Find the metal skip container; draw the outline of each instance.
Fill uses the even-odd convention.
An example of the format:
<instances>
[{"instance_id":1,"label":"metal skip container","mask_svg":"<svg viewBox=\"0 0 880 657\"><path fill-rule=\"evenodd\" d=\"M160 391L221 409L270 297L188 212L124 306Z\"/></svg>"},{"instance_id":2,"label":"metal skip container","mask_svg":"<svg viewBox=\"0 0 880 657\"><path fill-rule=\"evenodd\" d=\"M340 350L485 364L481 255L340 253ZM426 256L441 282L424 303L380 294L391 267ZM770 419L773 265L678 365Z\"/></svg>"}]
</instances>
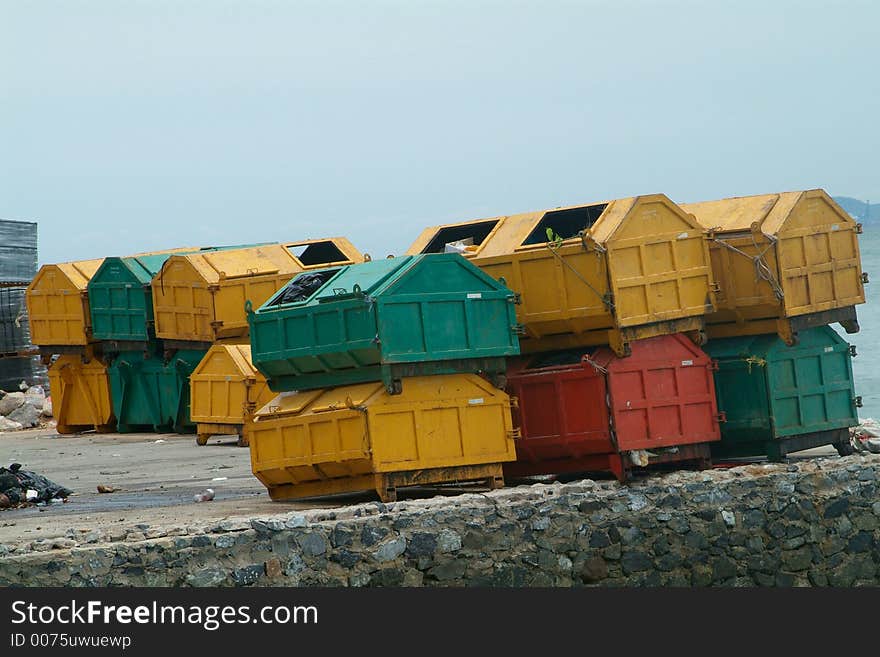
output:
<instances>
[{"instance_id":1,"label":"metal skip container","mask_svg":"<svg viewBox=\"0 0 880 657\"><path fill-rule=\"evenodd\" d=\"M375 490L383 501L395 501L398 489L407 486L486 480L491 488L503 486L502 463L515 458L509 396L475 374L456 374L409 378L401 394L391 395L380 381L323 390L282 394L257 413L256 420L244 427L250 445L253 473L266 486L273 501L359 491Z\"/></svg>"},{"instance_id":2,"label":"metal skip container","mask_svg":"<svg viewBox=\"0 0 880 657\"><path fill-rule=\"evenodd\" d=\"M714 309L714 285L705 230L694 219L661 193L606 202L491 218L427 228L409 248L408 254L438 253L451 250L459 252L494 278L501 279L518 295L517 318L522 327L521 349L526 353L609 344L619 356L628 354L632 340L687 331L696 341L702 341L703 316Z\"/></svg>"},{"instance_id":3,"label":"metal skip container","mask_svg":"<svg viewBox=\"0 0 880 657\"><path fill-rule=\"evenodd\" d=\"M120 433L140 431L192 433L196 428L190 417L190 401L189 378L207 351L183 349L173 352L167 360L155 345L152 350L139 350L115 352L109 366L109 375L114 410Z\"/></svg>"},{"instance_id":4,"label":"metal skip container","mask_svg":"<svg viewBox=\"0 0 880 657\"><path fill-rule=\"evenodd\" d=\"M61 434L70 434L78 431L95 430L99 432L111 432L116 430L116 421L111 396L107 367L101 359L95 357L85 358L79 355L67 354L58 357L48 370L53 406L53 413L57 422L56 430Z\"/></svg>"},{"instance_id":5,"label":"metal skip container","mask_svg":"<svg viewBox=\"0 0 880 657\"><path fill-rule=\"evenodd\" d=\"M26 302L31 333L31 341L36 345L49 348L49 352L60 353L67 347L84 347L94 341L91 332L91 319L87 293L87 284L104 259L95 259L65 263L45 265L41 267L27 289Z\"/></svg>"},{"instance_id":6,"label":"metal skip container","mask_svg":"<svg viewBox=\"0 0 880 657\"><path fill-rule=\"evenodd\" d=\"M856 350L828 326L800 331L798 345L788 346L776 334L711 340L706 349L718 364L715 380L719 407L726 416L721 432L721 442L713 445L713 453L720 457L731 457L767 455L771 460L780 460L791 452L833 444L842 455L851 453L849 427L858 425L857 407L862 403L855 393L851 359Z\"/></svg>"},{"instance_id":7,"label":"metal skip container","mask_svg":"<svg viewBox=\"0 0 880 657\"><path fill-rule=\"evenodd\" d=\"M171 257L154 277L151 285L157 337L167 341L202 342L206 348L216 340L248 337L248 324L244 308L247 301L258 307L298 273L333 265L344 265L363 261L363 256L344 237L282 244L266 245Z\"/></svg>"},{"instance_id":8,"label":"metal skip container","mask_svg":"<svg viewBox=\"0 0 880 657\"><path fill-rule=\"evenodd\" d=\"M404 377L462 372L483 372L502 387L506 356L519 354L512 292L456 253L398 257L301 274L249 316L253 363L266 377L272 390L284 391L331 387L370 381L382 381L392 393L400 390Z\"/></svg>"},{"instance_id":9,"label":"metal skip container","mask_svg":"<svg viewBox=\"0 0 880 657\"><path fill-rule=\"evenodd\" d=\"M191 420L197 424L197 443L204 446L213 435L238 435L240 446L247 446L244 426L252 420L254 413L273 400L277 394L270 390L265 378L252 364L250 344L215 344L206 354L190 377Z\"/></svg>"},{"instance_id":10,"label":"metal skip container","mask_svg":"<svg viewBox=\"0 0 880 657\"><path fill-rule=\"evenodd\" d=\"M795 344L799 330L839 322L849 334L859 331L855 306L865 302L864 284L868 276L862 272L857 234L862 228L825 191L819 189L727 199L683 205L683 209L693 214L701 225L709 231L713 269L720 287L716 299L716 311L707 316L707 331L711 338L776 333L788 344Z\"/></svg>"},{"instance_id":11,"label":"metal skip container","mask_svg":"<svg viewBox=\"0 0 880 657\"><path fill-rule=\"evenodd\" d=\"M510 375L508 389L515 399L514 422L518 435L516 442L517 462L505 464L506 476L522 476L588 471L610 471L623 481L633 468L667 462L694 461L702 465L710 462L709 443L719 440L719 420L712 374L713 365L707 354L690 340L680 335L669 335L640 340L633 343L631 356L622 359L605 346L587 355L580 351L548 354L536 358L527 366Z\"/></svg>"}]
</instances>

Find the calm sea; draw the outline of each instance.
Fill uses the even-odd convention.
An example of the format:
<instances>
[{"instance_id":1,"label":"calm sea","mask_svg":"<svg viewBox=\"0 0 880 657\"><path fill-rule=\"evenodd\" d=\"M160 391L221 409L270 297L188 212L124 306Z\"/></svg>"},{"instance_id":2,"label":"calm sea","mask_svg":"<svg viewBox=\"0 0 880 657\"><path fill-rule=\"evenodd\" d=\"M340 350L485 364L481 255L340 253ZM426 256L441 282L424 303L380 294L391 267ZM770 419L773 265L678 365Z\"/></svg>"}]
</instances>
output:
<instances>
[{"instance_id":1,"label":"calm sea","mask_svg":"<svg viewBox=\"0 0 880 657\"><path fill-rule=\"evenodd\" d=\"M835 324L834 328L850 343L856 345L858 355L853 361L853 365L857 395L861 395L863 400L863 408L859 409L859 417L880 419L880 227L865 227L865 232L859 236L859 240L863 270L868 273L872 282L865 286L867 302L857 307L860 330L857 334L846 334L840 325Z\"/></svg>"}]
</instances>

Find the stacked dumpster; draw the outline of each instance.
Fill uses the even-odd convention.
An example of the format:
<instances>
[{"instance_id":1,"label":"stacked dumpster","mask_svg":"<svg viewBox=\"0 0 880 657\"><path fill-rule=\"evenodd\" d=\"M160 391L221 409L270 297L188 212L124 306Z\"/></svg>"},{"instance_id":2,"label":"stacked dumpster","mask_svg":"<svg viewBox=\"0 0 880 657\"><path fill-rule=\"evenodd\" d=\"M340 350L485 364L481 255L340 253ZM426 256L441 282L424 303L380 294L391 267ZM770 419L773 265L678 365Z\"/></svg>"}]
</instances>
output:
<instances>
[{"instance_id":1,"label":"stacked dumpster","mask_svg":"<svg viewBox=\"0 0 880 657\"><path fill-rule=\"evenodd\" d=\"M105 259L88 283L92 339L98 343L107 365L113 409L119 432L145 431L187 433L198 432L200 445L213 433L241 433L241 426L257 401L232 408L233 398L211 396L222 394L212 385L193 385L192 378L215 344L233 349L248 341L244 303L252 298L261 303L304 266L296 254L316 260L325 255L334 259L344 248L343 263L361 256L343 239L334 251L323 244L335 245L336 239L302 243L245 245L184 250L169 253ZM206 378L221 376L229 382L225 393L248 392L250 379L241 375L241 359L249 357L246 349L237 349L237 358L218 358L215 353L203 369ZM227 404L225 416L217 416L217 406L222 402ZM225 421L233 411L238 419L232 424ZM221 363L230 368L225 372L217 371ZM199 410L193 415L193 403ZM317 253L309 246L318 245Z\"/></svg>"},{"instance_id":2,"label":"stacked dumpster","mask_svg":"<svg viewBox=\"0 0 880 657\"><path fill-rule=\"evenodd\" d=\"M415 485L481 481L493 488L504 484L502 464L515 458L510 398L504 390L507 357L519 354L513 292L456 253L399 257L302 273L249 315L252 361L278 396L257 412L254 421L246 427L254 474L264 483L273 499L287 499L375 489L382 500L395 500L397 488Z\"/></svg>"},{"instance_id":3,"label":"stacked dumpster","mask_svg":"<svg viewBox=\"0 0 880 657\"><path fill-rule=\"evenodd\" d=\"M864 303L867 275L862 272L857 236L862 228L821 189L725 199L682 206L709 232L712 263L718 285L715 310L706 316L707 331L712 338L776 333L788 345L796 344L799 330L838 323L850 334L858 331L856 305Z\"/></svg>"},{"instance_id":4,"label":"stacked dumpster","mask_svg":"<svg viewBox=\"0 0 880 657\"><path fill-rule=\"evenodd\" d=\"M0 310L11 308L10 320L0 314L0 366L33 342L50 368L49 375L59 433L88 430L196 433L199 446L216 436L235 435L250 450L253 472L276 500L370 491L389 502L402 487L478 483L499 487L509 478L601 471L623 480L651 468L700 467L738 458L783 459L792 452L826 445L850 453L849 429L860 421L851 360L857 352L831 325L851 334L859 330L856 307L865 301L866 274L862 271L858 239L861 227L821 189L677 205L662 193L427 227L403 256L373 261L343 237L228 247L189 247L153 253L46 265L36 272L36 250L19 277L0 268Z\"/></svg>"},{"instance_id":5,"label":"stacked dumpster","mask_svg":"<svg viewBox=\"0 0 880 657\"><path fill-rule=\"evenodd\" d=\"M244 430L256 411L274 396L263 376L251 362L248 319L245 308L260 305L284 286L297 274L332 266L344 266L364 261L364 257L346 238L334 237L170 257L152 280L152 296L155 314L155 333L168 353L174 353L177 360L176 373L187 372L188 391L184 396L189 429L196 431L198 445L205 445L212 436L237 435L239 444L247 447L247 434Z\"/></svg>"},{"instance_id":6,"label":"stacked dumpster","mask_svg":"<svg viewBox=\"0 0 880 657\"><path fill-rule=\"evenodd\" d=\"M152 288L152 281L172 256L205 255L240 247L205 247L198 249L168 253L105 258L87 284L91 323L91 338L100 344L100 350L107 365L113 409L119 433L140 431L189 433L196 428L190 417L189 377L207 351L198 343L167 345L157 337Z\"/></svg>"},{"instance_id":7,"label":"stacked dumpster","mask_svg":"<svg viewBox=\"0 0 880 657\"><path fill-rule=\"evenodd\" d=\"M848 334L859 330L855 306L865 302L866 275L862 270L857 236L862 228L822 190L804 191L725 199L682 206L709 231L711 255L719 284L715 311L706 316L709 354L718 362L715 377L719 408L726 418L721 428L722 440L712 447L717 458L764 456L776 461L795 451L833 444L841 454L850 453L849 427L857 425L860 399L855 393L851 359L857 351L828 326L837 322Z\"/></svg>"},{"instance_id":8,"label":"stacked dumpster","mask_svg":"<svg viewBox=\"0 0 880 657\"><path fill-rule=\"evenodd\" d=\"M623 480L634 468L668 462L709 463L709 443L719 439L719 417L715 402L710 360L698 345L705 343L705 316L714 310L717 286L711 264L707 230L666 196L658 194L426 228L407 252L412 253L458 252L490 276L509 285L516 296L516 311L522 356L508 364L509 392L517 398L517 462L504 465L507 473L518 476L594 470L611 472Z\"/></svg>"},{"instance_id":9,"label":"stacked dumpster","mask_svg":"<svg viewBox=\"0 0 880 657\"><path fill-rule=\"evenodd\" d=\"M102 265L104 258L43 265L26 290L26 302L33 344L37 346L44 363L50 364L48 375L53 397L53 411L57 420L59 434L85 430L110 431L116 429L116 418L111 400L107 364L100 341L94 337L88 292L88 283ZM186 249L173 249L155 253L169 253Z\"/></svg>"}]
</instances>

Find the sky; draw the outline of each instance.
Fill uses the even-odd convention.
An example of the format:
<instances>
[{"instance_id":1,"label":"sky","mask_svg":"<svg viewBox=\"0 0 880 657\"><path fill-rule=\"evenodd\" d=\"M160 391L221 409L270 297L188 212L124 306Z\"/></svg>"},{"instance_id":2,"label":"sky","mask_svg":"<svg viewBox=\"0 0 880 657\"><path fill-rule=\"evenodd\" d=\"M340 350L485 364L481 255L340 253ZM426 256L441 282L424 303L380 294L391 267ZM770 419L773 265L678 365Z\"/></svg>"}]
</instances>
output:
<instances>
[{"instance_id":1,"label":"sky","mask_svg":"<svg viewBox=\"0 0 880 657\"><path fill-rule=\"evenodd\" d=\"M660 192L679 202L821 187L833 194L880 201L879 157L880 2L671 1L489 2L212 0L0 1L0 218L39 222L40 263L119 255L160 248L297 240L342 235L375 257L402 253L424 227L448 222Z\"/></svg>"}]
</instances>

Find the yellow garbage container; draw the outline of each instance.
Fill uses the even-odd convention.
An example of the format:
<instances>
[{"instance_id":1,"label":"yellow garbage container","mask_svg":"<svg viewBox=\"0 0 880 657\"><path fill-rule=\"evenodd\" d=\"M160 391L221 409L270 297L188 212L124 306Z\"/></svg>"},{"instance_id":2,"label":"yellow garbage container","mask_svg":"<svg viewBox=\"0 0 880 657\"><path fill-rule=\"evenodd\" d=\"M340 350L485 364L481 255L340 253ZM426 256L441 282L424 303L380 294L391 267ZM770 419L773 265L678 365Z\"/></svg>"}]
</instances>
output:
<instances>
[{"instance_id":1,"label":"yellow garbage container","mask_svg":"<svg viewBox=\"0 0 880 657\"><path fill-rule=\"evenodd\" d=\"M510 397L474 373L408 378L401 394L390 395L381 381L322 390L281 394L257 413L255 421L244 427L249 440L253 473L268 489L273 500L278 500L375 490L383 501L393 501L400 487L470 481L487 482L490 487L503 486L502 463L515 460Z\"/></svg>"},{"instance_id":2,"label":"yellow garbage container","mask_svg":"<svg viewBox=\"0 0 880 657\"><path fill-rule=\"evenodd\" d=\"M56 430L61 434L67 434L94 429L99 432L111 432L116 430L116 420L114 415L107 369L105 363L88 349L86 356L71 354L61 355L51 366L48 371L54 414L57 424Z\"/></svg>"},{"instance_id":3,"label":"yellow garbage container","mask_svg":"<svg viewBox=\"0 0 880 657\"><path fill-rule=\"evenodd\" d=\"M707 316L707 330L711 338L776 333L789 345L796 343L798 330L839 322L850 333L859 331L855 306L865 302L864 284L868 277L862 272L858 240L861 226L822 189L726 199L683 205L711 234L711 259L719 287L715 312Z\"/></svg>"},{"instance_id":4,"label":"yellow garbage container","mask_svg":"<svg viewBox=\"0 0 880 657\"><path fill-rule=\"evenodd\" d=\"M265 378L254 366L251 359L251 348L249 344L215 344L207 353L190 377L190 393L191 397L190 412L191 420L197 424L197 443L204 446L213 435L238 435L240 446L247 446L246 435L243 430L245 425L252 420L254 413L275 398L276 394L270 390Z\"/></svg>"}]
</instances>

